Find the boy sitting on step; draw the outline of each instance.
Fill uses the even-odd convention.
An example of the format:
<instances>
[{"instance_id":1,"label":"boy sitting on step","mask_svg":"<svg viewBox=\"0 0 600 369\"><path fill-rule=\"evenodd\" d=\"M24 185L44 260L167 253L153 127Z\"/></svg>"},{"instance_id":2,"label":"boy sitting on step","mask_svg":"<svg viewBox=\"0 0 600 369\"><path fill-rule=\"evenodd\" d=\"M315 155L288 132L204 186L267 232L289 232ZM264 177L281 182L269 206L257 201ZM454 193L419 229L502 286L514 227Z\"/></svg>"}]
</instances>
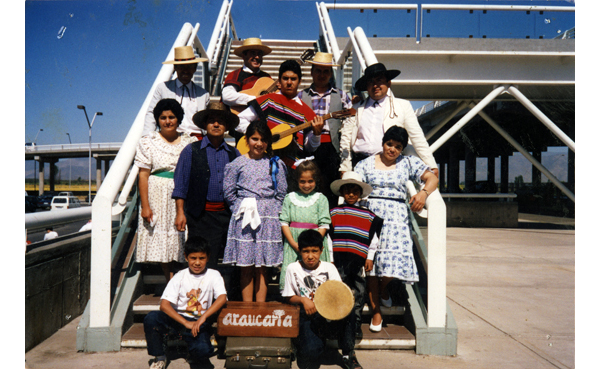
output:
<instances>
[{"instance_id":1,"label":"boy sitting on step","mask_svg":"<svg viewBox=\"0 0 600 369\"><path fill-rule=\"evenodd\" d=\"M210 356L214 350L210 340L212 333L211 322L206 320L217 313L223 307L227 300L226 291L223 278L218 271L205 267L210 256L210 249L206 241L200 238L189 238L184 245L184 254L189 267L178 272L168 283L161 297L160 311L152 311L144 318L144 328L147 344L148 354L155 357L150 367L152 369L162 369L166 367L166 354L163 347L163 339L166 334L174 332L180 333L187 344L189 353L189 360L192 368L196 365L206 365Z\"/></svg>"},{"instance_id":2,"label":"boy sitting on step","mask_svg":"<svg viewBox=\"0 0 600 369\"><path fill-rule=\"evenodd\" d=\"M286 272L284 289L282 295L287 303L301 305L299 328L299 335L294 341L297 351L298 365L299 369L308 369L319 368L318 358L324 351L327 338L337 338L339 347L342 351L342 360L344 369L361 369L354 352L354 329L353 320L348 317L340 320L329 321L318 314L313 300L316 289L328 280L342 281L335 266L329 262L321 261L320 257L323 250L323 238L319 232L313 229L308 229L300 234L298 238L298 246L301 259L289 265Z\"/></svg>"}]
</instances>

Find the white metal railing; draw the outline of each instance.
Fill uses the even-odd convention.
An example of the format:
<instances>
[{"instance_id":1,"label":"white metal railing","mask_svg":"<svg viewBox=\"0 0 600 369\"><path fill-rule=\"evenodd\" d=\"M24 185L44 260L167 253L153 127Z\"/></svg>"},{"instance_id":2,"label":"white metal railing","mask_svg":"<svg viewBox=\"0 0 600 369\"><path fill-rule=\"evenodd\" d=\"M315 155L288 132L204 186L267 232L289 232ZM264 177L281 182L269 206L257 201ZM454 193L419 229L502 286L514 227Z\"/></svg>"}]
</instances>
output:
<instances>
[{"instance_id":1,"label":"white metal railing","mask_svg":"<svg viewBox=\"0 0 600 369\"><path fill-rule=\"evenodd\" d=\"M420 107L415 110L415 113L417 117L421 115L431 111L443 105L449 101L433 101Z\"/></svg>"},{"instance_id":2,"label":"white metal railing","mask_svg":"<svg viewBox=\"0 0 600 369\"><path fill-rule=\"evenodd\" d=\"M137 170L131 169L138 142L142 134L146 114L155 89L158 84L170 79L173 74L173 64L164 64L161 68L124 141L109 171L92 204L92 242L91 263L90 316L89 327L110 327L110 296L111 274L111 239L112 233L111 225L112 214L124 210L123 194L128 194L136 180ZM190 23L185 23L182 28L165 60L171 60L174 56L174 48L195 43L194 29ZM113 209L113 204L124 182L125 186L117 204Z\"/></svg>"},{"instance_id":3,"label":"white metal railing","mask_svg":"<svg viewBox=\"0 0 600 369\"><path fill-rule=\"evenodd\" d=\"M427 308L427 325L431 328L440 328L445 327L446 323L447 304L446 299L446 206L438 190L436 190L428 197L425 207L420 216L428 218L428 243L427 282L428 295ZM353 59L353 81L363 74L365 67L378 61L362 28L357 26L353 32L349 27L348 32L354 52ZM319 13L321 27L326 26L320 33L328 35L329 45L337 63L341 64L341 58L346 56L340 54L336 43L330 41L336 39L327 11L327 5L322 3L317 5ZM417 191L413 183L409 181L408 185L409 195L414 195ZM353 4L353 6L362 6L366 8L378 7L379 4ZM409 7L416 9L413 5L402 5L398 7L405 8ZM336 8L340 8L341 4L335 4ZM389 9L394 6L384 6ZM411 146L407 151L413 150Z\"/></svg>"},{"instance_id":4,"label":"white metal railing","mask_svg":"<svg viewBox=\"0 0 600 369\"><path fill-rule=\"evenodd\" d=\"M541 11L556 12L575 12L575 6L570 7L562 6L538 6L516 5L480 5L440 4L421 4L421 15L419 29L419 41L422 37L424 19L424 11L431 10L466 10L497 11L536 11L543 12Z\"/></svg>"},{"instance_id":5,"label":"white metal railing","mask_svg":"<svg viewBox=\"0 0 600 369\"><path fill-rule=\"evenodd\" d=\"M207 56L211 65L211 70L215 68L219 63L217 59L219 54L219 50L223 47L229 38L230 24L234 33L233 23L230 14L233 1L224 0L221 7L208 47L207 48Z\"/></svg>"},{"instance_id":6,"label":"white metal railing","mask_svg":"<svg viewBox=\"0 0 600 369\"><path fill-rule=\"evenodd\" d=\"M386 4L368 3L354 4L326 3L317 3L318 12L322 30L321 34L324 38L330 53L334 53L335 60L339 60L339 55L336 56L335 52L336 48L332 41L335 37L328 14L326 15L328 9L334 9L338 10L343 9L350 10L354 9L393 10L415 10L415 37L417 42L421 41L427 11L436 10L467 10L496 11L559 12L575 12L575 6L538 6L516 5L488 5L466 4ZM564 38L574 37L574 28L567 31L561 36Z\"/></svg>"},{"instance_id":7,"label":"white metal railing","mask_svg":"<svg viewBox=\"0 0 600 369\"><path fill-rule=\"evenodd\" d=\"M64 144L42 145L30 146L26 147L26 152L39 151L58 151L78 151L83 150L88 151L90 147L89 143L83 143L81 144ZM117 150L121 148L122 143L92 143L91 146L92 150Z\"/></svg>"}]
</instances>

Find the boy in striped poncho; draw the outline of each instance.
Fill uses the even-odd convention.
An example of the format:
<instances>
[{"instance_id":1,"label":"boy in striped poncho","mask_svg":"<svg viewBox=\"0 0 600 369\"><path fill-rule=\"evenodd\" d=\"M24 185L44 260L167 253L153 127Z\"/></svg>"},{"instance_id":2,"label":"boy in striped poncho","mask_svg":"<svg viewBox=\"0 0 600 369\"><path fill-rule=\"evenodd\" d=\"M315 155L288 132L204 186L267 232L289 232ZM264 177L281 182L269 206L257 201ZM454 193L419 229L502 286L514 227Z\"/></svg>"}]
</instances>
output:
<instances>
[{"instance_id":1,"label":"boy in striped poncho","mask_svg":"<svg viewBox=\"0 0 600 369\"><path fill-rule=\"evenodd\" d=\"M330 209L331 221L329 233L332 240L334 262L342 279L352 290L355 300L355 305L352 313L355 320L355 334L358 339L362 338L362 332L360 328L361 312L366 300L366 278L365 274L373 270L373 261L378 244L380 231L384 221L366 208L358 206L358 201L372 192L372 187L362 181L357 173L350 171L343 174L342 179L332 182L331 187L332 192L336 195L344 197L344 204Z\"/></svg>"}]
</instances>

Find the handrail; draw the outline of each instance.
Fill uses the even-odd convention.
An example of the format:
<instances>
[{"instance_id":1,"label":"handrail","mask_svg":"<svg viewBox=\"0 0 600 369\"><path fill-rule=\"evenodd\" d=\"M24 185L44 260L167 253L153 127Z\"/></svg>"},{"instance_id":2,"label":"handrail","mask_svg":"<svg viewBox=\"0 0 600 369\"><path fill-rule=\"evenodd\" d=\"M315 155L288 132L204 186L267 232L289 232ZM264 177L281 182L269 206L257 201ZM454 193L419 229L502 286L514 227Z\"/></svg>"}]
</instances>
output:
<instances>
[{"instance_id":1,"label":"handrail","mask_svg":"<svg viewBox=\"0 0 600 369\"><path fill-rule=\"evenodd\" d=\"M542 6L514 5L488 5L466 4L392 4L356 3L352 4L326 3L321 2L316 5L324 10L319 10L319 17L323 16L323 18L329 20L327 13L327 9L341 9L350 10L355 9L408 10L415 10L415 34L416 42L419 43L422 37L423 29L423 24L425 21L424 10L456 10L509 11L530 11L567 12L575 12L575 6ZM329 39L334 38L333 30L327 33ZM566 32L562 37L568 37Z\"/></svg>"},{"instance_id":2,"label":"handrail","mask_svg":"<svg viewBox=\"0 0 600 369\"><path fill-rule=\"evenodd\" d=\"M171 78L173 71L173 64L164 64L161 68L124 141L109 171L92 204L92 240L90 306L90 328L110 326L111 247L111 227L112 205L133 161L138 142L142 134L146 114L155 89L157 85ZM182 28L169 53L166 60L171 60L174 55L174 47L186 45L192 33L192 27L190 23L185 23Z\"/></svg>"},{"instance_id":3,"label":"handrail","mask_svg":"<svg viewBox=\"0 0 600 369\"><path fill-rule=\"evenodd\" d=\"M421 4L421 15L419 36L418 40L422 39L422 33L424 20L423 13L424 10L479 10L486 11L490 10L507 11L544 11L567 12L575 12L575 6L571 7L561 6L533 6L521 5L523 6L515 5L479 5L475 4L471 5L451 4Z\"/></svg>"},{"instance_id":4,"label":"handrail","mask_svg":"<svg viewBox=\"0 0 600 369\"><path fill-rule=\"evenodd\" d=\"M230 13L233 0L224 0L221 7L210 41L207 50L207 56L211 65L211 69L217 65L218 65L218 61L216 59L218 55L217 50L219 50L222 44L225 37L226 33L228 34L228 26L231 22L230 17Z\"/></svg>"}]
</instances>

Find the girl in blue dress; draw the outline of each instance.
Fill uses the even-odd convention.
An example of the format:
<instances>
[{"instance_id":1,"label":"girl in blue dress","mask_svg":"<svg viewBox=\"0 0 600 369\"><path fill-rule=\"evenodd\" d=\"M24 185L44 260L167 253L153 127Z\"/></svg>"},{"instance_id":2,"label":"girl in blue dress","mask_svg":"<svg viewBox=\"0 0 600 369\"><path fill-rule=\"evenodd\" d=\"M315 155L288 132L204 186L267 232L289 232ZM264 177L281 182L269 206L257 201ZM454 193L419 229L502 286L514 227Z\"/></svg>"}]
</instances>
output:
<instances>
[{"instance_id":1,"label":"girl in blue dress","mask_svg":"<svg viewBox=\"0 0 600 369\"><path fill-rule=\"evenodd\" d=\"M243 301L250 301L262 302L266 301L267 289L266 281L268 268L280 265L283 259L283 245L279 215L287 189L285 164L276 156L272 156L272 134L265 122L255 121L248 126L246 133L249 151L225 166L223 185L225 199L232 212L224 255L223 263L236 265L241 267L240 281Z\"/></svg>"}]
</instances>

